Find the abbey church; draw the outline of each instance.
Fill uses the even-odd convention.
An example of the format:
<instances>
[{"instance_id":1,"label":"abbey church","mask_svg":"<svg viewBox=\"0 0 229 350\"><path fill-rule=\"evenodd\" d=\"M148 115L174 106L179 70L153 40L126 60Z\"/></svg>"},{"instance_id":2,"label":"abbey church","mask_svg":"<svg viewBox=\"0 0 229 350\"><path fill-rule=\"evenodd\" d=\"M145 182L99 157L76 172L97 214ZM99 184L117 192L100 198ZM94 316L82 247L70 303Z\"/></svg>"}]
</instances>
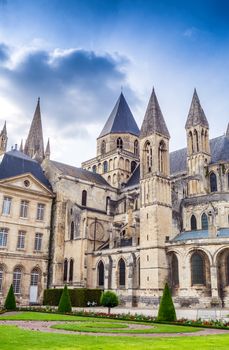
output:
<instances>
[{"instance_id":1,"label":"abbey church","mask_svg":"<svg viewBox=\"0 0 229 350\"><path fill-rule=\"evenodd\" d=\"M187 307L229 307L229 127L225 125L223 135L210 140L208 122L196 91L194 92L184 129L187 137L187 147L173 152L169 152L170 133L153 89L142 123L140 131L122 92L97 139L96 155L78 167L72 166L52 160L49 143L44 147L40 106L38 102L25 145L7 152L7 129L5 124L0 135L0 301L4 302L9 287L12 282L18 304L41 304L45 288L61 288L66 284L71 288L98 288L116 291L123 305L157 307L165 284L169 283L176 306Z\"/></svg>"}]
</instances>

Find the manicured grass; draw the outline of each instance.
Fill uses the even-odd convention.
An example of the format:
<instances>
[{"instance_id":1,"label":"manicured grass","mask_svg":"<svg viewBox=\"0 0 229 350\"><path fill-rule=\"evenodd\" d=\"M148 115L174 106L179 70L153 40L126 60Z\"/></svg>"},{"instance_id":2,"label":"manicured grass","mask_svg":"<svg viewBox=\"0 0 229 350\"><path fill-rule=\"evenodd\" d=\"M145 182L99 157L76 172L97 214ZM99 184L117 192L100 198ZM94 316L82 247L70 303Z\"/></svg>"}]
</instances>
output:
<instances>
[{"instance_id":1,"label":"manicured grass","mask_svg":"<svg viewBox=\"0 0 229 350\"><path fill-rule=\"evenodd\" d=\"M172 325L156 324L151 324L147 323L146 325L151 328L141 329L117 329L120 324L113 323L112 320L107 320L109 321L103 323L95 321L93 322L84 322L72 323L60 324L52 326L52 328L59 329L81 332L104 333L117 333L140 334L164 333L173 333L194 332L199 331L202 329L193 327L181 326ZM135 322L134 325L144 325L144 323L139 323ZM131 323L127 321L126 327L128 327L128 323Z\"/></svg>"},{"instance_id":2,"label":"manicured grass","mask_svg":"<svg viewBox=\"0 0 229 350\"><path fill-rule=\"evenodd\" d=\"M145 338L140 337L138 338L132 336L130 337L103 337L58 334L47 333L23 330L14 326L0 326L0 346L1 350L66 350L102 350L106 349L113 350L129 350L127 349L142 350L192 350L196 348L203 350L228 350L229 339L229 335L193 337L187 337L173 338L172 336L168 338L153 338L149 337Z\"/></svg>"}]
</instances>

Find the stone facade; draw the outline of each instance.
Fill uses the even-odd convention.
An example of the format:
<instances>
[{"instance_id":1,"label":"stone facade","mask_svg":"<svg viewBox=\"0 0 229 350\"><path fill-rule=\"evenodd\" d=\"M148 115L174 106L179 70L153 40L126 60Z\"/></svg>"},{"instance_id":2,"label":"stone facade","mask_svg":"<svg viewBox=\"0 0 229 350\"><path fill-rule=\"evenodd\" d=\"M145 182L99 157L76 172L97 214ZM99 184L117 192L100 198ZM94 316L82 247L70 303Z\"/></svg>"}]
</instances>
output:
<instances>
[{"instance_id":1,"label":"stone facade","mask_svg":"<svg viewBox=\"0 0 229 350\"><path fill-rule=\"evenodd\" d=\"M169 145L170 135L153 89L143 122L141 130L139 130L122 93L97 140L96 157L86 161L78 168L50 160L50 146L48 142L42 165L46 177L52 186L54 196L52 209L46 204L52 218L49 246L37 263L44 276L42 288L47 286L52 288L61 287L67 283L70 288L88 287L113 290L117 292L122 303L128 306L157 306L166 281L170 284L176 306L208 307L220 305L229 307L229 127L225 135L209 140L209 125L196 92L194 93L186 124L187 147L169 154ZM27 264L26 268L27 280L25 290L28 301L29 273L35 266ZM30 130L29 142L32 154L36 159L36 153L33 147L33 138L34 130ZM17 255L18 263L22 264L21 259L29 259L25 250ZM9 267L11 275L14 267L11 260ZM41 123L37 123L39 131L42 135ZM49 277L45 286L45 273ZM50 193L45 200L51 201ZM49 256L50 265L46 265Z\"/></svg>"}]
</instances>

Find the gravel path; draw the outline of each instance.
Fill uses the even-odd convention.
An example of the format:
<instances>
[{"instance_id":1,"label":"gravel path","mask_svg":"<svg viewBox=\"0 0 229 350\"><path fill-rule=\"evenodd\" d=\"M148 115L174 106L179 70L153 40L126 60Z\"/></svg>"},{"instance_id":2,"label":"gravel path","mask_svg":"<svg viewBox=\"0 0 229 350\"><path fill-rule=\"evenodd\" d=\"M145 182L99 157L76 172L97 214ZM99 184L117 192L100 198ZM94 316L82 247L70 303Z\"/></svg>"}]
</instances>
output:
<instances>
[{"instance_id":1,"label":"gravel path","mask_svg":"<svg viewBox=\"0 0 229 350\"><path fill-rule=\"evenodd\" d=\"M15 325L23 329L36 331L53 333L66 334L84 335L99 336L106 336L121 337L119 336L128 337L167 337L198 336L214 335L225 334L229 334L229 330L211 329L204 329L196 332L178 333L153 333L149 334L115 333L104 333L80 332L63 330L51 328L51 326L59 324L65 324L66 321L35 321L14 321L0 321L0 325ZM131 329L148 328L151 326L143 325L137 325L133 328L134 325L131 324Z\"/></svg>"}]
</instances>

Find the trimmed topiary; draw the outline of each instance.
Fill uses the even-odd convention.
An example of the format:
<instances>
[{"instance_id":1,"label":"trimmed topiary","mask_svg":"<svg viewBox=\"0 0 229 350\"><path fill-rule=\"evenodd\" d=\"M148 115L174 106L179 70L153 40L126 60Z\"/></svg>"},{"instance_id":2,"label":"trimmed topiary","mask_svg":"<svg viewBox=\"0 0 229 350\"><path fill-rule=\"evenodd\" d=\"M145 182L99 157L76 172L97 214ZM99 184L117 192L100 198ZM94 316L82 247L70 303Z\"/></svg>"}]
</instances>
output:
<instances>
[{"instance_id":1,"label":"trimmed topiary","mask_svg":"<svg viewBox=\"0 0 229 350\"><path fill-rule=\"evenodd\" d=\"M173 302L168 284L166 283L164 288L163 295L161 299L158 313L157 320L160 321L167 321L171 322L176 321L176 313L175 308Z\"/></svg>"},{"instance_id":2,"label":"trimmed topiary","mask_svg":"<svg viewBox=\"0 0 229 350\"><path fill-rule=\"evenodd\" d=\"M71 301L70 299L69 292L66 284L65 286L62 293L59 303L58 307L58 311L61 313L68 313L72 311Z\"/></svg>"},{"instance_id":3,"label":"trimmed topiary","mask_svg":"<svg viewBox=\"0 0 229 350\"><path fill-rule=\"evenodd\" d=\"M111 291L104 291L102 295L100 301L101 305L108 307L108 314L110 314L110 309L118 305L119 304L119 300L117 294Z\"/></svg>"},{"instance_id":4,"label":"trimmed topiary","mask_svg":"<svg viewBox=\"0 0 229 350\"><path fill-rule=\"evenodd\" d=\"M11 285L8 292L5 302L4 307L6 310L16 310L16 302L14 293L13 289L13 285L11 283Z\"/></svg>"}]
</instances>

